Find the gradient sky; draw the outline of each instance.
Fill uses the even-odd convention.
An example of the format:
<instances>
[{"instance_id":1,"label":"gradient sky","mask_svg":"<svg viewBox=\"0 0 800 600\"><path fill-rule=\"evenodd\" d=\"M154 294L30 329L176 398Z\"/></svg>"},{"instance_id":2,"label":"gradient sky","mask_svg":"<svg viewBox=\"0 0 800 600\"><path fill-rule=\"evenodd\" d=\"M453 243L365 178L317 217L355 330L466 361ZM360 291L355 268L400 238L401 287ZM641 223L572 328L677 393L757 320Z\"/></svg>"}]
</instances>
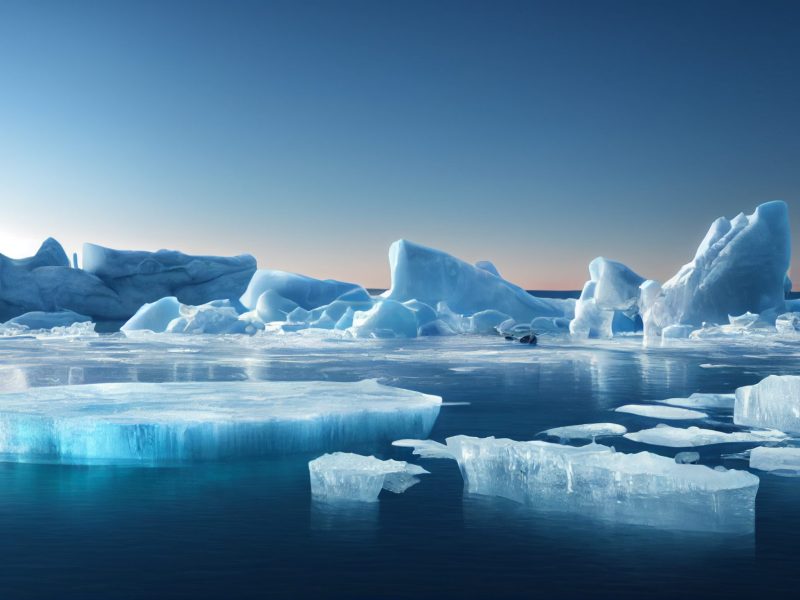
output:
<instances>
[{"instance_id":1,"label":"gradient sky","mask_svg":"<svg viewBox=\"0 0 800 600\"><path fill-rule=\"evenodd\" d=\"M588 261L599 255L621 260L645 276L665 280L692 257L710 222L779 198L789 201L795 242L793 265L800 259L800 2L712 1L459 2L429 1L154 2L0 0L0 250L13 255L51 235L72 251L86 240L118 248L155 249L164 247L209 254L253 253L261 266L386 286L389 281L386 250L400 236L446 250L467 260L491 259L506 277L528 288L576 289L586 280Z\"/></svg>"}]
</instances>

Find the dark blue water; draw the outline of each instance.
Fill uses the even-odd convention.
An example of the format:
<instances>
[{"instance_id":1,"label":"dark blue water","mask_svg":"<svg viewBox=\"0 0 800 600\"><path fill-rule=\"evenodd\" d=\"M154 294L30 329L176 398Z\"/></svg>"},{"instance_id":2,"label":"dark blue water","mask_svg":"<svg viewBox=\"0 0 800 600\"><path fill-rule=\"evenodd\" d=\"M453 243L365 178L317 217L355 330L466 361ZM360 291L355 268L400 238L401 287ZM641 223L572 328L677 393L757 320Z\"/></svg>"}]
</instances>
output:
<instances>
[{"instance_id":1,"label":"dark blue water","mask_svg":"<svg viewBox=\"0 0 800 600\"><path fill-rule=\"evenodd\" d=\"M310 501L306 455L280 459L167 468L93 467L2 463L0 471L0 598L218 598L222 597L453 598L541 597L592 598L694 597L728 598L793 592L800 584L796 550L800 527L800 480L760 474L755 533L740 536L658 530L590 520L575 514L544 513L500 499L464 496L457 466L451 461L420 461L432 474L401 496L383 492L379 504L358 509L336 509ZM696 391L725 392L773 373L800 373L794 345L720 347L700 345L671 349L641 349L634 340L581 346L546 341L537 349L490 338L326 343L307 338L295 343L197 341L164 345L104 338L67 341L20 340L0 342L0 388L108 381L283 379L287 380L380 378L393 385L441 395L446 402L469 402L464 406L444 406L431 437L440 440L452 434L493 435L529 440L543 429L559 425L612 420L635 429L654 424L651 420L608 412L620 404L685 395ZM746 445L705 447L702 462L744 469L746 463L719 458ZM378 456L410 459L407 449L374 448ZM609 443L626 451L645 447L618 438Z\"/></svg>"}]
</instances>

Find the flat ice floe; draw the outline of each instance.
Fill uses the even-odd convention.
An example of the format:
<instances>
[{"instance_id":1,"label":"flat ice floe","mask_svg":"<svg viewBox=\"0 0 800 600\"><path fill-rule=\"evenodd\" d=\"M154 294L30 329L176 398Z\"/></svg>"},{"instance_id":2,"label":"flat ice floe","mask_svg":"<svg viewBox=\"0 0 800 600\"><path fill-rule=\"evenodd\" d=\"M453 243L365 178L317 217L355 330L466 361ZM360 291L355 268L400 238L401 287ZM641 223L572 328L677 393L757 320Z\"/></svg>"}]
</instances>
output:
<instances>
[{"instance_id":1,"label":"flat ice floe","mask_svg":"<svg viewBox=\"0 0 800 600\"><path fill-rule=\"evenodd\" d=\"M0 459L8 461L45 461L76 463L105 462L160 463L285 454L295 452L337 450L389 441L400 436L428 435L438 415L442 399L436 396L382 385L371 379L359 382L269 382L117 383L44 387L0 394Z\"/></svg>"},{"instance_id":2,"label":"flat ice floe","mask_svg":"<svg viewBox=\"0 0 800 600\"><path fill-rule=\"evenodd\" d=\"M687 398L671 398L659 401L664 404L686 408L697 409L733 409L735 400L735 394L699 393L693 393Z\"/></svg>"},{"instance_id":3,"label":"flat ice floe","mask_svg":"<svg viewBox=\"0 0 800 600\"><path fill-rule=\"evenodd\" d=\"M633 441L653 445L669 447L694 447L726 443L756 443L772 441L781 441L787 437L781 432L773 430L725 433L720 431L695 427L681 428L661 424L655 427L625 434L624 437Z\"/></svg>"},{"instance_id":4,"label":"flat ice floe","mask_svg":"<svg viewBox=\"0 0 800 600\"><path fill-rule=\"evenodd\" d=\"M330 501L347 500L369 502L377 502L380 490L385 489L394 493L402 493L420 481L416 476L429 473L424 468L404 461L388 460L381 460L375 457L341 452L329 453L309 462L309 471L312 495L317 499Z\"/></svg>"},{"instance_id":5,"label":"flat ice floe","mask_svg":"<svg viewBox=\"0 0 800 600\"><path fill-rule=\"evenodd\" d=\"M796 475L800 474L800 448L794 447L756 447L750 452L749 463L750 468L767 471Z\"/></svg>"},{"instance_id":6,"label":"flat ice floe","mask_svg":"<svg viewBox=\"0 0 800 600\"><path fill-rule=\"evenodd\" d=\"M673 420L688 420L705 418L709 415L705 413L689 409L666 406L652 405L633 405L625 405L615 409L615 412L632 414L645 417Z\"/></svg>"},{"instance_id":7,"label":"flat ice floe","mask_svg":"<svg viewBox=\"0 0 800 600\"><path fill-rule=\"evenodd\" d=\"M455 436L447 439L445 445L430 441L399 440L395 445L415 448L415 453L424 457L453 459L457 461L468 493L502 497L548 510L570 511L622 522L674 529L749 532L753 527L755 497L759 483L758 477L745 471L712 469L701 465L679 464L673 459L646 452L627 454L597 443L576 447L539 441L522 442L506 439Z\"/></svg>"},{"instance_id":8,"label":"flat ice floe","mask_svg":"<svg viewBox=\"0 0 800 600\"><path fill-rule=\"evenodd\" d=\"M590 424L586 424L558 427L546 430L544 434L564 440L583 439L592 440L598 437L617 436L625 434L627 430L624 426L613 423L594 423Z\"/></svg>"}]
</instances>

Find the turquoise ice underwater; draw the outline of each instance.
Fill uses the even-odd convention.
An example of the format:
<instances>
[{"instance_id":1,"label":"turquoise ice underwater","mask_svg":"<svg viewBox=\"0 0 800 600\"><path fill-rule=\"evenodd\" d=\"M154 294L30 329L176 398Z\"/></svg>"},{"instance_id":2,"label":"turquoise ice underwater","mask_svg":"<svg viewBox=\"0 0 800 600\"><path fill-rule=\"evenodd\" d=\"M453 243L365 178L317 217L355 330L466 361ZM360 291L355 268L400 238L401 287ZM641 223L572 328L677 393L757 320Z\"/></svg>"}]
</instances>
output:
<instances>
[{"instance_id":1,"label":"turquoise ice underwater","mask_svg":"<svg viewBox=\"0 0 800 600\"><path fill-rule=\"evenodd\" d=\"M171 596L238 595L441 596L508 595L524 590L604 596L743 594L765 585L788 590L796 585L792 549L798 526L798 436L800 307L786 297L789 239L785 203L764 204L751 215L715 221L693 260L662 285L602 257L593 261L580 299L536 298L503 279L489 262L473 266L438 251L400 240L391 248L392 289L378 296L356 285L255 268L248 258L191 257L174 252L129 253L93 247L77 270L52 240L31 260L2 259L0 401L1 513L6 560L0 580L9 593L105 598L124 588ZM527 330L539 334L538 348L507 340L498 331L516 339Z\"/></svg>"}]
</instances>

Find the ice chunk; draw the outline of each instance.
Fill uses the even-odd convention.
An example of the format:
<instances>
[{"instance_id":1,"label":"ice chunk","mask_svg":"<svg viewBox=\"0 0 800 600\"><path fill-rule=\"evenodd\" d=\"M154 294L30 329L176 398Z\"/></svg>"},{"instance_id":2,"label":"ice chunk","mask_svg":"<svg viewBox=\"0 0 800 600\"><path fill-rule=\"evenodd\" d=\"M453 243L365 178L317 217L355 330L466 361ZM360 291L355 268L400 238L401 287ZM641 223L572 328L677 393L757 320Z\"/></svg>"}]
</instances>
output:
<instances>
[{"instance_id":1,"label":"ice chunk","mask_svg":"<svg viewBox=\"0 0 800 600\"><path fill-rule=\"evenodd\" d=\"M669 406L649 405L640 405L632 404L622 406L616 409L616 412L633 414L646 417L671 420L686 420L706 418L708 415L705 413L684 408L678 408Z\"/></svg>"},{"instance_id":2,"label":"ice chunk","mask_svg":"<svg viewBox=\"0 0 800 600\"><path fill-rule=\"evenodd\" d=\"M357 284L332 280L319 280L303 275L276 270L261 269L256 271L240 299L242 304L249 309L256 309L258 299L264 292L271 290L283 298L290 300L303 309L310 310L330 303L347 293L356 291L361 293L368 298L368 294Z\"/></svg>"},{"instance_id":3,"label":"ice chunk","mask_svg":"<svg viewBox=\"0 0 800 600\"><path fill-rule=\"evenodd\" d=\"M800 376L784 375L770 375L755 385L741 387L736 390L736 395L734 411L734 423L749 426L778 429L785 432L800 433Z\"/></svg>"},{"instance_id":4,"label":"ice chunk","mask_svg":"<svg viewBox=\"0 0 800 600\"><path fill-rule=\"evenodd\" d=\"M800 312L788 312L778 316L776 319L775 326L778 333L784 335L792 335L800 333Z\"/></svg>"},{"instance_id":5,"label":"ice chunk","mask_svg":"<svg viewBox=\"0 0 800 600\"><path fill-rule=\"evenodd\" d=\"M427 435L437 418L442 401L439 397L387 386L370 380L347 383L322 381L299 382L248 381L244 382L120 383L43 387L0 394L0 453L5 461L106 462L158 463L339 450L388 441L398 437Z\"/></svg>"},{"instance_id":6,"label":"ice chunk","mask_svg":"<svg viewBox=\"0 0 800 600\"><path fill-rule=\"evenodd\" d=\"M437 320L427 323L419 328L418 332L420 336L445 336L456 335L457 332L446 322L438 318Z\"/></svg>"},{"instance_id":7,"label":"ice chunk","mask_svg":"<svg viewBox=\"0 0 800 600\"><path fill-rule=\"evenodd\" d=\"M478 312L469 317L468 332L478 334L497 334L496 327L510 318L507 314L491 309Z\"/></svg>"},{"instance_id":8,"label":"ice chunk","mask_svg":"<svg viewBox=\"0 0 800 600\"><path fill-rule=\"evenodd\" d=\"M272 289L268 289L259 296L256 305L255 310L258 317L262 322L267 323L277 321L286 321L288 314L298 308L297 304L291 300L285 298Z\"/></svg>"},{"instance_id":9,"label":"ice chunk","mask_svg":"<svg viewBox=\"0 0 800 600\"><path fill-rule=\"evenodd\" d=\"M519 321L529 322L537 316L563 317L572 315L574 300L535 298L519 287L481 268L476 267L446 253L404 240L393 242L389 252L392 287L383 296L401 302L414 299L432 306L444 301L455 313L469 316L482 311L492 309L502 312Z\"/></svg>"},{"instance_id":10,"label":"ice chunk","mask_svg":"<svg viewBox=\"0 0 800 600\"><path fill-rule=\"evenodd\" d=\"M653 329L659 329L674 324L701 326L704 322L719 324L728 321L728 316L769 311L784 312L784 285L790 257L790 233L787 204L779 200L759 205L751 216L741 214L731 220L720 218L714 222L699 247L693 260L682 267L676 275L664 284L651 315Z\"/></svg>"},{"instance_id":11,"label":"ice chunk","mask_svg":"<svg viewBox=\"0 0 800 600\"><path fill-rule=\"evenodd\" d=\"M782 432L773 430L725 433L720 431L695 427L681 428L661 424L655 427L625 434L625 438L645 444L669 447L696 447L708 445L727 443L757 443L769 441L781 441L787 437Z\"/></svg>"},{"instance_id":12,"label":"ice chunk","mask_svg":"<svg viewBox=\"0 0 800 600\"><path fill-rule=\"evenodd\" d=\"M669 339L688 339L695 328L690 325L674 324L676 325L670 325L664 328L662 332L662 339L666 340Z\"/></svg>"},{"instance_id":13,"label":"ice chunk","mask_svg":"<svg viewBox=\"0 0 800 600\"><path fill-rule=\"evenodd\" d=\"M63 310L54 312L32 311L9 320L5 325L16 325L24 327L31 330L51 329L55 327L67 327L75 323L91 321L89 316L79 314L69 310Z\"/></svg>"},{"instance_id":14,"label":"ice chunk","mask_svg":"<svg viewBox=\"0 0 800 600\"><path fill-rule=\"evenodd\" d=\"M138 312L121 327L121 331L131 337L142 331L193 334L205 333L210 334L252 334L264 328L262 322L249 312L241 316L228 300L217 300L198 306L183 305L174 297L167 297L141 307Z\"/></svg>"},{"instance_id":15,"label":"ice chunk","mask_svg":"<svg viewBox=\"0 0 800 600\"><path fill-rule=\"evenodd\" d=\"M544 433L549 436L558 438L565 441L576 439L582 439L593 440L598 437L617 436L625 434L627 430L624 426L613 423L594 423L588 424L558 427L546 430Z\"/></svg>"},{"instance_id":16,"label":"ice chunk","mask_svg":"<svg viewBox=\"0 0 800 600\"><path fill-rule=\"evenodd\" d=\"M411 448L413 454L425 458L437 458L452 459L456 457L447 445L432 440L416 439L400 439L392 442L392 446Z\"/></svg>"},{"instance_id":17,"label":"ice chunk","mask_svg":"<svg viewBox=\"0 0 800 600\"><path fill-rule=\"evenodd\" d=\"M750 468L768 471L775 471L787 474L800 474L800 448L792 447L756 447L751 450L750 455L749 464Z\"/></svg>"},{"instance_id":18,"label":"ice chunk","mask_svg":"<svg viewBox=\"0 0 800 600\"><path fill-rule=\"evenodd\" d=\"M698 452L685 451L687 452L680 452L675 455L674 459L677 464L695 464L699 462L700 456Z\"/></svg>"},{"instance_id":19,"label":"ice chunk","mask_svg":"<svg viewBox=\"0 0 800 600\"><path fill-rule=\"evenodd\" d=\"M417 336L417 319L415 311L401 303L391 300L383 300L367 311L355 311L353 318L353 325L348 330L354 337L363 338L373 337L378 338L406 337L412 338Z\"/></svg>"},{"instance_id":20,"label":"ice chunk","mask_svg":"<svg viewBox=\"0 0 800 600\"><path fill-rule=\"evenodd\" d=\"M125 323L121 327L121 331L126 333L136 331L141 331L164 332L172 321L180 316L181 303L173 296L169 296L160 299L152 303L146 303Z\"/></svg>"},{"instance_id":21,"label":"ice chunk","mask_svg":"<svg viewBox=\"0 0 800 600\"><path fill-rule=\"evenodd\" d=\"M402 493L420 481L416 476L429 473L420 466L401 461L389 460L380 460L375 457L348 453L337 452L330 454L326 454L309 462L309 469L312 495L316 498L329 501L346 500L369 502L377 502L380 491L385 489L394 493Z\"/></svg>"},{"instance_id":22,"label":"ice chunk","mask_svg":"<svg viewBox=\"0 0 800 600\"><path fill-rule=\"evenodd\" d=\"M501 277L499 271L493 263L489 261L484 260L482 261L478 261L475 263L475 267L481 269L490 273L498 277Z\"/></svg>"},{"instance_id":23,"label":"ice chunk","mask_svg":"<svg viewBox=\"0 0 800 600\"><path fill-rule=\"evenodd\" d=\"M522 442L505 439L456 436L446 439L446 446L439 445L432 450L443 458L449 457L458 461L467 492L491 496L498 496L533 505L539 509L578 512L605 519L665 528L723 531L751 531L753 526L754 504L760 479L750 473L736 470L718 471L700 465L678 464L672 459L647 452L628 454L597 444L576 447L539 441ZM422 455L430 445L425 440L418 449ZM412 445L412 440L404 440L402 445Z\"/></svg>"},{"instance_id":24,"label":"ice chunk","mask_svg":"<svg viewBox=\"0 0 800 600\"><path fill-rule=\"evenodd\" d=\"M693 393L687 398L671 398L659 401L672 406L699 409L733 409L735 400L735 394L697 393Z\"/></svg>"}]
</instances>

